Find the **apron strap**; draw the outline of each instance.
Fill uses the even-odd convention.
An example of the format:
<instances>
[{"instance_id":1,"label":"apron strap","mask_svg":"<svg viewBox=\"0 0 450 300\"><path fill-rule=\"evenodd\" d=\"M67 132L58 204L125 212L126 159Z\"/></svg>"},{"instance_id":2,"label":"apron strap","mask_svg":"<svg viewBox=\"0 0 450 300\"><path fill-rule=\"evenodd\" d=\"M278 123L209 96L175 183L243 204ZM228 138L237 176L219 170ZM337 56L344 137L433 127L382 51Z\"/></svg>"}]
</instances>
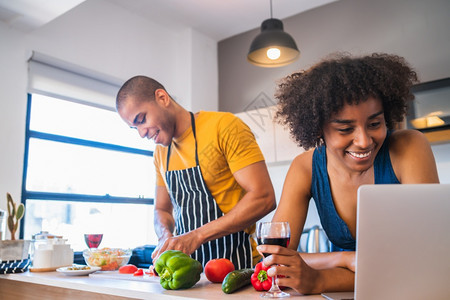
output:
<instances>
[{"instance_id":1,"label":"apron strap","mask_svg":"<svg viewBox=\"0 0 450 300\"><path fill-rule=\"evenodd\" d=\"M194 114L191 112L189 112L191 117L191 124L194 138L195 144L195 152L196 166L199 166L199 161L197 149L196 131ZM167 157L166 162L166 171L170 170L169 169L169 163L171 151L172 142L171 142L168 147Z\"/></svg>"}]
</instances>

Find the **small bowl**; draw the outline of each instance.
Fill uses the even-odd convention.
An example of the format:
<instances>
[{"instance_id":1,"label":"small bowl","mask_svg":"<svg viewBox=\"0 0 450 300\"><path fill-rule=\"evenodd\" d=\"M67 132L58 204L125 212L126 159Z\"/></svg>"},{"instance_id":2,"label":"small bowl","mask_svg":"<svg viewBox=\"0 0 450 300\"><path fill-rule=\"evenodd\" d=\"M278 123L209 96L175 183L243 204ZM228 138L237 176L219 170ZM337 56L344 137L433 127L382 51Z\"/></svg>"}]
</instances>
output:
<instances>
[{"instance_id":1,"label":"small bowl","mask_svg":"<svg viewBox=\"0 0 450 300\"><path fill-rule=\"evenodd\" d=\"M129 261L132 253L132 249L110 248L101 248L99 249L85 249L83 252L83 256L85 260L86 264L92 267L101 267L101 271L111 271L118 270L121 266L126 265Z\"/></svg>"}]
</instances>

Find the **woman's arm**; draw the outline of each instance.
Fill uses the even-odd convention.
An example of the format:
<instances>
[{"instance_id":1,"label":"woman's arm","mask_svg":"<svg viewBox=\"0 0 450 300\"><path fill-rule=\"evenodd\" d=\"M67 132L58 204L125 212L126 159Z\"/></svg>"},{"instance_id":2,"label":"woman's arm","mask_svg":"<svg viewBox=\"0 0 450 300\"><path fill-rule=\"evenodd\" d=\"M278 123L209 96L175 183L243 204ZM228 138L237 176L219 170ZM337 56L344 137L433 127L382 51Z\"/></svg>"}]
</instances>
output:
<instances>
[{"instance_id":1,"label":"woman's arm","mask_svg":"<svg viewBox=\"0 0 450 300\"><path fill-rule=\"evenodd\" d=\"M331 291L352 291L354 286L354 253L298 253L296 250L298 246L307 214L309 203L311 197L310 193L312 181L312 159L313 151L308 151L296 157L292 163L286 177L280 202L272 221L288 221L291 229L291 237L289 249L277 246L265 245L258 246L258 251L273 254L264 259L264 265L274 265L269 271L269 276L282 275L286 277L278 279L280 285L290 287L303 294L310 294Z\"/></svg>"},{"instance_id":2,"label":"woman's arm","mask_svg":"<svg viewBox=\"0 0 450 300\"><path fill-rule=\"evenodd\" d=\"M318 270L328 269L332 268L341 267L346 268L355 273L355 251L338 251L336 252L314 253L299 253L302 259L311 267Z\"/></svg>"}]
</instances>

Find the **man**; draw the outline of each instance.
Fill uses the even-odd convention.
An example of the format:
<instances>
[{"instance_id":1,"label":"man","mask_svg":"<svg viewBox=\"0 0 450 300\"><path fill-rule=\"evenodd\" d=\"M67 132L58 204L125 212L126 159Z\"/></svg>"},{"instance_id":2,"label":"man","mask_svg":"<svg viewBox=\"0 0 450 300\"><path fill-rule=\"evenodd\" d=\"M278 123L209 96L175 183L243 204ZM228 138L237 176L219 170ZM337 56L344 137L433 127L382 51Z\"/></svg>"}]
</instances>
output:
<instances>
[{"instance_id":1,"label":"man","mask_svg":"<svg viewBox=\"0 0 450 300\"><path fill-rule=\"evenodd\" d=\"M259 258L254 240L249 236L254 230L254 223L276 207L273 187L262 154L250 130L241 120L229 113L200 111L194 115L175 102L161 84L153 79L143 76L137 76L128 80L118 92L116 103L117 110L122 119L130 126L137 129L142 138L153 139L157 146L154 153L154 159L156 172L155 229L159 239L158 245L152 255L154 259L167 249L180 250L198 260L204 265L210 260L216 258L229 258L237 269L252 267Z\"/></svg>"}]
</instances>

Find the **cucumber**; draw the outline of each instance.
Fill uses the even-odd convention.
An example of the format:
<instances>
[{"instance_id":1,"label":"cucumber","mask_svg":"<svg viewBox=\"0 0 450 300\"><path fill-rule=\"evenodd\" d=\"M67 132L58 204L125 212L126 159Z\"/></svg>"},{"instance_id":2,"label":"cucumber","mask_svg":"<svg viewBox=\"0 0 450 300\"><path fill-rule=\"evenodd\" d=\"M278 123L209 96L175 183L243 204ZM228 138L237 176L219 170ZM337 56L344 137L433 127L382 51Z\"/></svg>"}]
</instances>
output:
<instances>
[{"instance_id":1,"label":"cucumber","mask_svg":"<svg viewBox=\"0 0 450 300\"><path fill-rule=\"evenodd\" d=\"M227 275L224 279L222 283L222 291L227 294L230 294L239 289L251 283L251 277L254 271L253 269L248 268L246 269L236 270L229 273Z\"/></svg>"}]
</instances>

